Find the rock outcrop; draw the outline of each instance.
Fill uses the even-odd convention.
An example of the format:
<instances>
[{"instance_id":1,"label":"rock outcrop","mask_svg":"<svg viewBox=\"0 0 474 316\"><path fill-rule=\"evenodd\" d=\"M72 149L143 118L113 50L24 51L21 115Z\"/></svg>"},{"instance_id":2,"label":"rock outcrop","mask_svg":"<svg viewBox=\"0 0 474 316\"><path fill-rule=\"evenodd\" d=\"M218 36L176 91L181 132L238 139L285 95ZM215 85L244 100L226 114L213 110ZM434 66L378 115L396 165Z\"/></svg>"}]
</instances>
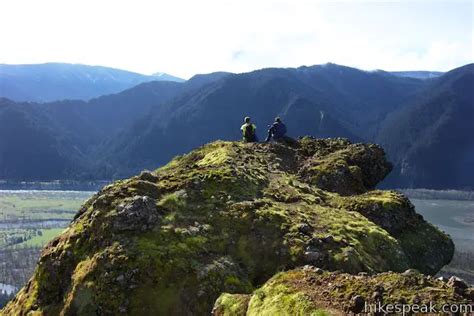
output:
<instances>
[{"instance_id":1,"label":"rock outcrop","mask_svg":"<svg viewBox=\"0 0 474 316\"><path fill-rule=\"evenodd\" d=\"M413 269L402 273L386 272L369 276L365 273L354 275L345 273L324 271L311 265L277 274L251 295L223 293L218 299L213 310L213 316L274 315L334 315L365 314L376 315L393 314L398 315L415 313L432 314L466 314L474 310L473 299L473 288L468 288L466 284L459 280L452 282L459 282L458 288L451 283L455 276L448 282L423 275Z\"/></svg>"},{"instance_id":2,"label":"rock outcrop","mask_svg":"<svg viewBox=\"0 0 474 316\"><path fill-rule=\"evenodd\" d=\"M382 149L376 145L352 144L344 139L318 139L304 138L290 146L279 144L251 144L217 141L173 160L167 165L153 172L144 172L138 176L109 185L85 203L67 229L44 248L36 270L30 281L2 311L8 315L93 315L97 314L164 315L204 315L210 313L216 299L223 293L243 293L231 298L245 304L253 300L248 294L279 272L310 264L329 271L338 270L353 274L364 272L371 274L389 271L402 272L410 268L432 275L450 261L455 247L450 238L423 219L406 197L397 192L374 190L375 185L392 170Z\"/></svg>"}]
</instances>

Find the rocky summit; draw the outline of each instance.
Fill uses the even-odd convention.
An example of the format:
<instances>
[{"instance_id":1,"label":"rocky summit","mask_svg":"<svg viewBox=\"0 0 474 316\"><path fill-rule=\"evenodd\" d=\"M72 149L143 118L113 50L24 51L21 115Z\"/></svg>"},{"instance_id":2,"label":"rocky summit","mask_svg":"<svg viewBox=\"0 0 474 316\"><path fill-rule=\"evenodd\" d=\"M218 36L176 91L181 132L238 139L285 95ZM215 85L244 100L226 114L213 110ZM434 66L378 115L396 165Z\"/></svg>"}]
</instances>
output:
<instances>
[{"instance_id":1,"label":"rocky summit","mask_svg":"<svg viewBox=\"0 0 474 316\"><path fill-rule=\"evenodd\" d=\"M322 311L342 310L342 304L329 304L331 296L361 304L361 298L373 293L378 285L388 290L402 276L401 272L413 269L425 274L434 274L453 257L454 246L450 238L422 218L404 195L393 191L380 191L373 188L392 170L380 146L369 144L351 144L347 139L321 139L303 138L291 144L259 144L217 141L176 158L160 169L106 186L83 205L67 229L44 248L33 276L27 284L1 312L7 315L208 315L214 309L215 314L232 314L224 303L235 300L244 302L240 311L256 314L273 314L264 306L278 299L272 286L286 286L295 298L308 289L304 299L290 300L291 306L301 304L300 311L310 305ZM400 298L414 289L400 280ZM436 286L427 280L420 287ZM414 279L431 280L423 276Z\"/></svg>"}]
</instances>

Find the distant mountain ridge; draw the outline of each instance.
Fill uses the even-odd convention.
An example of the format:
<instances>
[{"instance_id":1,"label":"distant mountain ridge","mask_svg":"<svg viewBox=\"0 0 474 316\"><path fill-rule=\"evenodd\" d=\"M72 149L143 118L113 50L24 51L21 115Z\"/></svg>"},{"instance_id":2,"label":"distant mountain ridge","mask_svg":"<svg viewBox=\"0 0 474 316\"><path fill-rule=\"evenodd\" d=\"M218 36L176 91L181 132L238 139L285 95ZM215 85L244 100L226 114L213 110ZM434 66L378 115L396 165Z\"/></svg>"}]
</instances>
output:
<instances>
[{"instance_id":1,"label":"distant mountain ridge","mask_svg":"<svg viewBox=\"0 0 474 316\"><path fill-rule=\"evenodd\" d=\"M92 66L77 64L55 63L44 63L46 64L14 65L0 64L0 97L4 97L17 101L47 102L66 99L73 100L86 100L108 94L115 93L125 90L144 82L165 80L168 81L184 81L181 79L164 73L149 76L128 71L99 66Z\"/></svg>"},{"instance_id":2,"label":"distant mountain ridge","mask_svg":"<svg viewBox=\"0 0 474 316\"><path fill-rule=\"evenodd\" d=\"M241 138L239 130L243 117L249 115L256 124L260 139L264 139L267 125L278 115L287 123L290 136L345 137L357 142L364 141L382 143L395 167L386 184L392 186L465 189L474 188L473 177L466 171L474 162L474 147L472 137L473 108L472 83L474 65L470 64L429 80L399 76L383 71L370 72L333 64L316 66L293 68L270 68L239 74L221 72L195 76L185 82L154 82L144 83L120 93L101 97L88 101L65 101L42 104L19 104L5 99L0 102L0 179L40 180L45 179L101 179L126 177L144 169L154 169L172 158L215 139L234 140ZM52 168L44 169L28 166L26 161L14 157L34 156L37 143L42 143L40 152L45 152L38 160ZM28 137L18 131L36 129L35 136ZM12 118L16 118L17 124L11 124ZM46 153L57 160L47 159ZM42 142L35 137L46 137Z\"/></svg>"}]
</instances>

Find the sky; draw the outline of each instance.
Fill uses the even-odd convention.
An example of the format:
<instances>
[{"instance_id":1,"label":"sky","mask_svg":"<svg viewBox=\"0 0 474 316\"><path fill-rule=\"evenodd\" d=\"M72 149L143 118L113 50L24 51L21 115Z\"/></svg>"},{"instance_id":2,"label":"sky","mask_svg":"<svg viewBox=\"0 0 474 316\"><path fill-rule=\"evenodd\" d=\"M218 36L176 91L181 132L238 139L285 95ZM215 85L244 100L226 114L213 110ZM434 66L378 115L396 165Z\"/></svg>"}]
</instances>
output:
<instances>
[{"instance_id":1,"label":"sky","mask_svg":"<svg viewBox=\"0 0 474 316\"><path fill-rule=\"evenodd\" d=\"M217 71L244 72L267 67L296 67L330 62L367 70L382 69L390 71L403 70L425 70L446 71L474 61L474 0L438 0L360 1L298 0L278 1L256 0L64 0L0 0L0 63L13 64L61 62L108 66L143 73L166 72L186 79L195 74Z\"/></svg>"}]
</instances>

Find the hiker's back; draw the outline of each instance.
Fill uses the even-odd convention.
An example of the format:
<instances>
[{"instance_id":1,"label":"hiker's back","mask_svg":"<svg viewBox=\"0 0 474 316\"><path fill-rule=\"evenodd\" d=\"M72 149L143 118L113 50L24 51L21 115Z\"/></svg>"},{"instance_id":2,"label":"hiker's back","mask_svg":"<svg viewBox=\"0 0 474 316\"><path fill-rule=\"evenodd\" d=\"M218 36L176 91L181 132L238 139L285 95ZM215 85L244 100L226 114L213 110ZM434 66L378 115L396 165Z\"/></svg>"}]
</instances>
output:
<instances>
[{"instance_id":1,"label":"hiker's back","mask_svg":"<svg viewBox=\"0 0 474 316\"><path fill-rule=\"evenodd\" d=\"M272 131L274 139L276 139L284 137L287 131L285 124L281 122L275 122L272 127L273 130Z\"/></svg>"},{"instance_id":2,"label":"hiker's back","mask_svg":"<svg viewBox=\"0 0 474 316\"><path fill-rule=\"evenodd\" d=\"M254 142L255 140L255 127L253 124L249 123L245 123L241 128L243 135L243 140L247 142Z\"/></svg>"},{"instance_id":3,"label":"hiker's back","mask_svg":"<svg viewBox=\"0 0 474 316\"><path fill-rule=\"evenodd\" d=\"M243 137L243 141L246 142L255 142L259 140L257 140L256 131L256 126L250 122L250 117L245 117L244 122L245 122L241 127L241 129Z\"/></svg>"}]
</instances>

